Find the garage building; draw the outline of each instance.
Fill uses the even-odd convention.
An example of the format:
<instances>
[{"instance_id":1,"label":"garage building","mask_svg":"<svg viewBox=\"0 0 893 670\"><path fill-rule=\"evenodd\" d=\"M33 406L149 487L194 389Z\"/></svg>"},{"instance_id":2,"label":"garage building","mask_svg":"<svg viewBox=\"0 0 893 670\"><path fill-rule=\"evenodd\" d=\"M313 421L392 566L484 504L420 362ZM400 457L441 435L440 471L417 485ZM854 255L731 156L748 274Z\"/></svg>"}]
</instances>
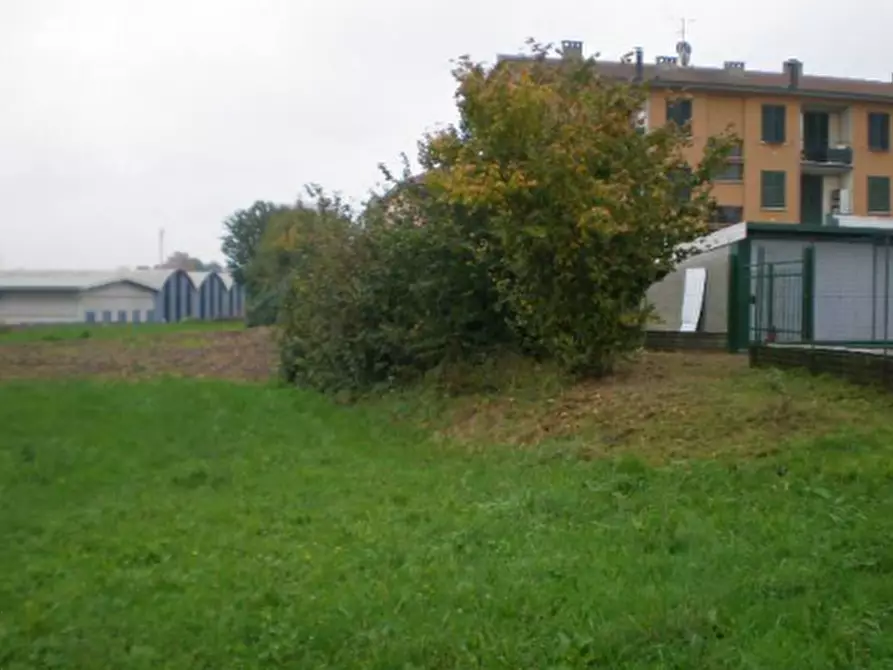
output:
<instances>
[{"instance_id":1,"label":"garage building","mask_svg":"<svg viewBox=\"0 0 893 670\"><path fill-rule=\"evenodd\" d=\"M808 343L832 346L880 346L893 341L893 220L864 217L840 216L821 226L769 223L742 223L727 227L692 244L693 255L648 290L647 298L658 320L648 328L660 331L685 331L724 334L730 351L744 350L751 342ZM707 275L704 287L697 287L699 309L693 322L683 324L684 303L693 270Z\"/></svg>"}]
</instances>

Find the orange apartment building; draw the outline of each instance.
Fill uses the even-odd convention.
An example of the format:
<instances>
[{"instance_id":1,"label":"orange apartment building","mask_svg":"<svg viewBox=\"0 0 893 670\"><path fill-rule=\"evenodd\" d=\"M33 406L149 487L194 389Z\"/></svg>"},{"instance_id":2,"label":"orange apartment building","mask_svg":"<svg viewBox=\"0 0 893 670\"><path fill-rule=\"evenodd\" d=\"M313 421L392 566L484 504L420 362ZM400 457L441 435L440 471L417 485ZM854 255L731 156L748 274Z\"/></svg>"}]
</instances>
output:
<instances>
[{"instance_id":1,"label":"orange apartment building","mask_svg":"<svg viewBox=\"0 0 893 670\"><path fill-rule=\"evenodd\" d=\"M654 63L645 64L641 48L635 51L635 60L620 62L599 62L599 68L607 77L644 82L650 92L641 123L652 128L672 120L689 124L693 142L691 160L696 161L708 138L731 127L743 142L721 177L715 180L713 193L718 205L715 225L746 221L823 224L829 215L844 214L867 217L890 217L893 158L891 151L891 116L893 112L893 81L887 82L805 75L801 61L787 60L779 72L749 71L743 62L728 61L722 68L684 66L677 57L658 57ZM582 42L562 42L564 57L582 56Z\"/></svg>"}]
</instances>

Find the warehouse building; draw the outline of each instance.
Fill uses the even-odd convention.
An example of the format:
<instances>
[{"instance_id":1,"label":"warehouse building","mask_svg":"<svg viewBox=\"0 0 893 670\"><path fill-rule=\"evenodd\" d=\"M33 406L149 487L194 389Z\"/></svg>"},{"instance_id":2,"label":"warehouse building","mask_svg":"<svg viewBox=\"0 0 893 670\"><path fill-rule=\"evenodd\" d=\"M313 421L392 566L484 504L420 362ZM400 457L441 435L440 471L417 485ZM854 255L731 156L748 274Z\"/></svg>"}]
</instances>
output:
<instances>
[{"instance_id":1,"label":"warehouse building","mask_svg":"<svg viewBox=\"0 0 893 670\"><path fill-rule=\"evenodd\" d=\"M228 308L229 302L228 289L222 277L223 273L211 272L192 272L190 276L195 287L195 303L192 314L194 318L205 320L211 320L227 318L235 318L237 313L231 313Z\"/></svg>"},{"instance_id":2,"label":"warehouse building","mask_svg":"<svg viewBox=\"0 0 893 670\"><path fill-rule=\"evenodd\" d=\"M220 275L227 292L227 303L225 308L228 315L238 315L240 318L245 316L245 288L243 285L236 283L231 274L227 273L221 273Z\"/></svg>"},{"instance_id":3,"label":"warehouse building","mask_svg":"<svg viewBox=\"0 0 893 670\"><path fill-rule=\"evenodd\" d=\"M697 241L691 248L692 255L646 293L656 319L649 330L722 334L730 351L741 351L754 341L852 347L884 346L893 342L893 220L839 215L821 226L769 223L744 223L732 225Z\"/></svg>"},{"instance_id":4,"label":"warehouse building","mask_svg":"<svg viewBox=\"0 0 893 670\"><path fill-rule=\"evenodd\" d=\"M180 270L110 271L0 271L0 323L13 325L22 324L117 322L141 323L146 322L177 322L187 318L217 319L222 318L241 318L243 310L233 311L222 309L232 301L222 273L207 273L198 287L190 274ZM201 309L201 286L206 284L217 287L212 295L222 307L208 310ZM233 289L242 291L229 280Z\"/></svg>"}]
</instances>

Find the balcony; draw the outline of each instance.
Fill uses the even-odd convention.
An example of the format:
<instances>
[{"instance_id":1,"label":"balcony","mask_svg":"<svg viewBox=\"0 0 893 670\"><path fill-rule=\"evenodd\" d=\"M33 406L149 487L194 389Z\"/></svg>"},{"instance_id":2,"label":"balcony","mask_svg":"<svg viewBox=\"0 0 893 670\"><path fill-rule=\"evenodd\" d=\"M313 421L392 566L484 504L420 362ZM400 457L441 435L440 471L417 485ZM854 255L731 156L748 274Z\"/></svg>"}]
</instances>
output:
<instances>
[{"instance_id":1,"label":"balcony","mask_svg":"<svg viewBox=\"0 0 893 670\"><path fill-rule=\"evenodd\" d=\"M830 146L825 145L804 146L801 152L801 161L803 165L803 172L809 174L833 174L847 171L852 168L853 152L851 147L843 145Z\"/></svg>"}]
</instances>

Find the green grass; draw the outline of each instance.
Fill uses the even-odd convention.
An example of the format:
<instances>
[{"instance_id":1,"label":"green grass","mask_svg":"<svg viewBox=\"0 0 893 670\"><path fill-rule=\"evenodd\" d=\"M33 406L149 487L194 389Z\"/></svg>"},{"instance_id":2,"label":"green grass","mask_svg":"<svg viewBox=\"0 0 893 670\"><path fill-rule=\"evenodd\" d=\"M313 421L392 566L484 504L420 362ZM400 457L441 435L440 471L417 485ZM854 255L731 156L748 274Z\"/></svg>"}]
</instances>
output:
<instances>
[{"instance_id":1,"label":"green grass","mask_svg":"<svg viewBox=\"0 0 893 670\"><path fill-rule=\"evenodd\" d=\"M51 342L85 339L114 340L136 340L171 333L201 332L244 329L244 323L240 321L203 321L195 320L171 324L155 323L134 324L130 323L89 324L83 323L42 325L23 327L0 326L0 344L9 343Z\"/></svg>"},{"instance_id":2,"label":"green grass","mask_svg":"<svg viewBox=\"0 0 893 670\"><path fill-rule=\"evenodd\" d=\"M0 668L301 668L780 668L893 668L893 495L893 430L874 420L881 407L865 395L859 410L866 421L820 437L791 437L764 458L696 459L652 467L633 457L586 460L551 446L471 448L432 442L415 426L391 423L388 404L342 408L314 396L283 389L180 379L138 383L32 382L0 386Z\"/></svg>"}]
</instances>

